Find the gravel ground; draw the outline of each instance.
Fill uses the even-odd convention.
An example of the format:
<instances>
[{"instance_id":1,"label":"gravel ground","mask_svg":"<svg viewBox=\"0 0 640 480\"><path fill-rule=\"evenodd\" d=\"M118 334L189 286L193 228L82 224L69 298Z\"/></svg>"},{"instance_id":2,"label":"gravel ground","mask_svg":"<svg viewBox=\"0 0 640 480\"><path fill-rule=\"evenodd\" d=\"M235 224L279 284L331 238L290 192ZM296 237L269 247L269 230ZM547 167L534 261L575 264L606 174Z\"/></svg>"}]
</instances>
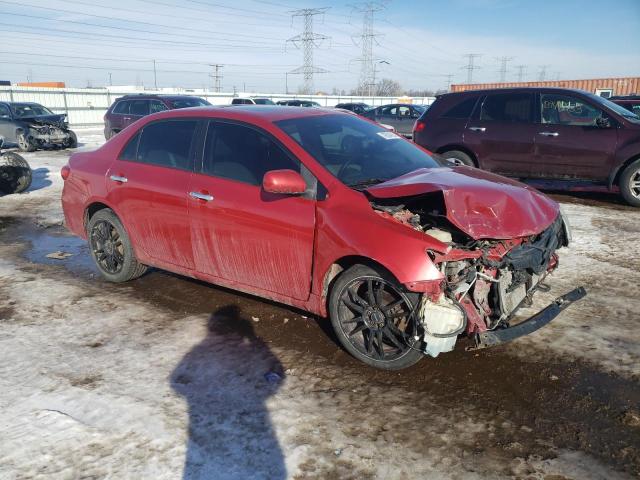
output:
<instances>
[{"instance_id":1,"label":"gravel ground","mask_svg":"<svg viewBox=\"0 0 640 480\"><path fill-rule=\"evenodd\" d=\"M508 345L478 352L466 352L462 341L455 352L424 361L405 371L393 373L371 370L339 349L327 321L284 306L157 270L129 284L113 285L102 281L89 258L85 242L68 235L62 224L59 168L66 163L69 151L26 153L35 174L29 193L0 197L0 479L52 478L257 479L379 479L412 478L457 479L623 479L640 477L640 343L637 284L640 277L640 212L619 203L615 197L555 195L567 211L574 228L574 245L562 251L560 268L548 282L552 291L539 294L528 315L577 285L585 285L589 295L542 330ZM91 149L103 142L100 130L79 130L80 148ZM45 257L56 250L72 254L61 260ZM277 373L281 380L267 381L264 374Z\"/></svg>"}]
</instances>

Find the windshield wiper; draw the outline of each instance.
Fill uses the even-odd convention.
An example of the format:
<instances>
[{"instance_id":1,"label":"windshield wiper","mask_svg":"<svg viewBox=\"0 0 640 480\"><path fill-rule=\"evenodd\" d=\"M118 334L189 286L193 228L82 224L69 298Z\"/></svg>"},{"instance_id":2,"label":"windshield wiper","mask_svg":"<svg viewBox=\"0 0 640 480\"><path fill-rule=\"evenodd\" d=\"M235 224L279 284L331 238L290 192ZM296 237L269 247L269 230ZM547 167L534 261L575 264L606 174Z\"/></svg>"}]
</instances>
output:
<instances>
[{"instance_id":1,"label":"windshield wiper","mask_svg":"<svg viewBox=\"0 0 640 480\"><path fill-rule=\"evenodd\" d=\"M351 188L357 189L361 189L387 181L389 179L372 178L368 178L370 179L360 180L360 181L349 184L347 185Z\"/></svg>"}]
</instances>

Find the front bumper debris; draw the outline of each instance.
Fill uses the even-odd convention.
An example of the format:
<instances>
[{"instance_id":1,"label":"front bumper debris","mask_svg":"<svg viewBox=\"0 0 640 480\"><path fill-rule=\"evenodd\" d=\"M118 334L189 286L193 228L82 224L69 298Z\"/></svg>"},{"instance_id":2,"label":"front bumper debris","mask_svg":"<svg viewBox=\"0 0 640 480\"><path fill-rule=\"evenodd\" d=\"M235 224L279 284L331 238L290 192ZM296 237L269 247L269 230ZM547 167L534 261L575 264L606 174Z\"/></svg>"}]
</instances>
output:
<instances>
[{"instance_id":1,"label":"front bumper debris","mask_svg":"<svg viewBox=\"0 0 640 480\"><path fill-rule=\"evenodd\" d=\"M583 287L579 287L558 298L552 303L542 310L528 319L516 325L504 329L480 332L476 338L476 346L469 349L471 350L482 349L502 344L531 333L541 328L551 322L560 313L574 302L579 300L586 296L586 291Z\"/></svg>"}]
</instances>

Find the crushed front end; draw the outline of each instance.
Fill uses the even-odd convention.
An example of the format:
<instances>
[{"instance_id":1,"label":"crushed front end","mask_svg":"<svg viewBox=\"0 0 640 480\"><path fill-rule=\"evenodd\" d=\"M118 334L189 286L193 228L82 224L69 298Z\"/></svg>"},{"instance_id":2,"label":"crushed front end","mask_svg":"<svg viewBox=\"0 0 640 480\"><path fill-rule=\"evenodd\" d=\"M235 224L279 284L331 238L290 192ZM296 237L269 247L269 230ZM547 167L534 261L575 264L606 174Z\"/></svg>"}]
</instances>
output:
<instances>
[{"instance_id":1,"label":"crushed front end","mask_svg":"<svg viewBox=\"0 0 640 480\"><path fill-rule=\"evenodd\" d=\"M35 147L42 148L52 146L73 147L77 141L74 133L70 130L66 121L66 115L56 115L26 118L20 119L28 125L25 132L26 140Z\"/></svg>"},{"instance_id":2,"label":"crushed front end","mask_svg":"<svg viewBox=\"0 0 640 480\"><path fill-rule=\"evenodd\" d=\"M572 302L585 296L584 289L578 288L560 298L531 318L515 325L510 324L520 307L532 305L532 297L537 290L549 290L543 280L558 267L558 249L569 244L570 238L569 225L560 211L554 221L535 234L505 239L473 238L447 218L443 198L436 193L424 197L371 203L378 213L432 237L447 246L443 251L428 250L426 254L443 275L440 281L421 286L421 302L415 314L423 331L421 337L413 340L420 342L425 353L434 357L441 353L453 350L459 334L466 334L475 340L478 349L506 342L539 329L550 321Z\"/></svg>"}]
</instances>

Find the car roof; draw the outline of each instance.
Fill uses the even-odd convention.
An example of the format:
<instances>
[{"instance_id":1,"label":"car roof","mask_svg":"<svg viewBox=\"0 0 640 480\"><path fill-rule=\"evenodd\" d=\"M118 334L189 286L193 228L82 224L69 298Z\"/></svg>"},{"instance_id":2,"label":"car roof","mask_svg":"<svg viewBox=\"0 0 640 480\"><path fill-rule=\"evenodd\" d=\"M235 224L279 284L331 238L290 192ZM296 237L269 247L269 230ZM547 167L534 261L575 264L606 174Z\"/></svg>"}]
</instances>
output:
<instances>
[{"instance_id":1,"label":"car roof","mask_svg":"<svg viewBox=\"0 0 640 480\"><path fill-rule=\"evenodd\" d=\"M260 122L267 122L271 123L283 120L297 118L313 117L329 115L351 115L351 113L343 113L334 109L300 107L263 105L224 105L220 106L198 107L164 111L152 115L156 118L164 118L187 117L196 115L201 117L222 118Z\"/></svg>"},{"instance_id":2,"label":"car roof","mask_svg":"<svg viewBox=\"0 0 640 480\"><path fill-rule=\"evenodd\" d=\"M188 98L203 98L196 95L191 95L183 94L185 95L167 94L129 94L121 97L117 100L130 99L146 99L148 98L153 99L157 98L170 100Z\"/></svg>"},{"instance_id":3,"label":"car roof","mask_svg":"<svg viewBox=\"0 0 640 480\"><path fill-rule=\"evenodd\" d=\"M477 95L484 95L490 93L516 93L529 92L533 93L542 91L546 92L561 93L575 93L580 94L591 93L584 90L572 88L554 87L512 87L508 88L499 88L487 89L469 90L457 92L451 92L438 95L438 98L443 97L470 95L474 94Z\"/></svg>"}]
</instances>

